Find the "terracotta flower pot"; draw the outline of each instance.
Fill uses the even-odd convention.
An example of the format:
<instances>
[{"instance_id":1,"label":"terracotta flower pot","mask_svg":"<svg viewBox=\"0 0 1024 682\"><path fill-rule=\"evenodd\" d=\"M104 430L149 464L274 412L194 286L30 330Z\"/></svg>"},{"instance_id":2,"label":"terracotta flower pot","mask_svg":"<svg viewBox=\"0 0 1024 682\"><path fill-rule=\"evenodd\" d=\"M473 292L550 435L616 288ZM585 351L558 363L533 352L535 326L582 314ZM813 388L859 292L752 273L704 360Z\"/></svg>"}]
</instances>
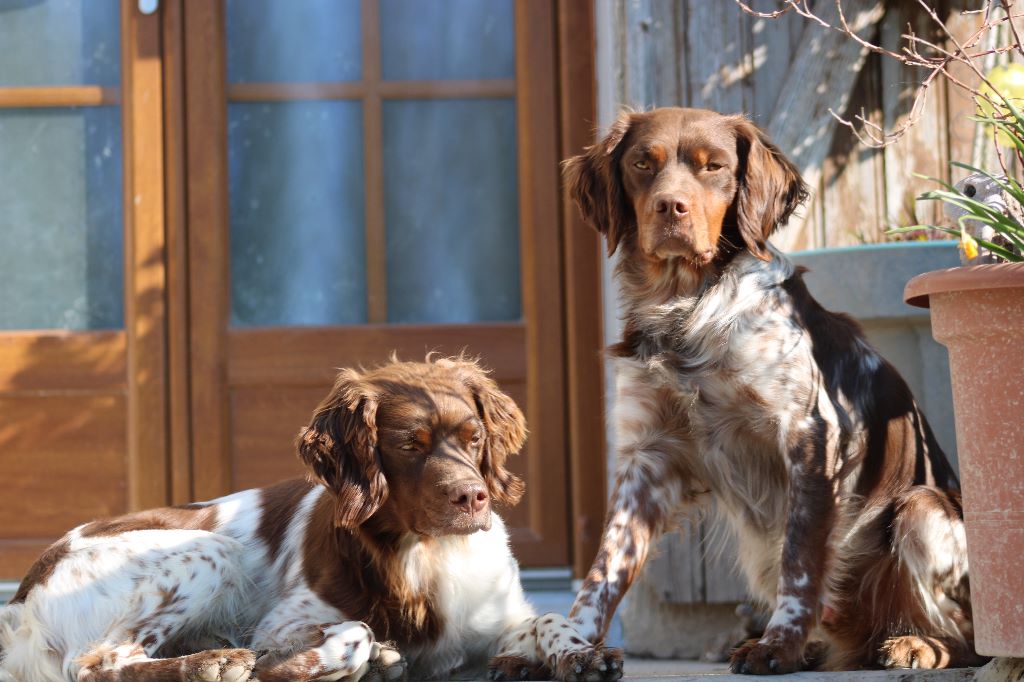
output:
<instances>
[{"instance_id":1,"label":"terracotta flower pot","mask_svg":"<svg viewBox=\"0 0 1024 682\"><path fill-rule=\"evenodd\" d=\"M903 295L908 304L931 307L933 336L948 348L968 548L976 650L984 655L1024 657L1024 353L1024 262L960 267L922 274L910 280Z\"/></svg>"}]
</instances>

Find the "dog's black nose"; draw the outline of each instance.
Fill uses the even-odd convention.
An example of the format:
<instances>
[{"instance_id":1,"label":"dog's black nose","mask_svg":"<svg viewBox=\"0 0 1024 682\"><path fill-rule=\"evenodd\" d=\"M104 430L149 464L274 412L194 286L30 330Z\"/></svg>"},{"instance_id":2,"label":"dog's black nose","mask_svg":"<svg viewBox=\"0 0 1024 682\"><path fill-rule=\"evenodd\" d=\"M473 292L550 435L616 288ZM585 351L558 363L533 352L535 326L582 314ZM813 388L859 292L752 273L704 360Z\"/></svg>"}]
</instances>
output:
<instances>
[{"instance_id":1,"label":"dog's black nose","mask_svg":"<svg viewBox=\"0 0 1024 682\"><path fill-rule=\"evenodd\" d=\"M480 482L474 481L464 481L451 485L448 490L448 497L452 505L456 507L463 512L471 514L481 511L486 506L488 499L487 489Z\"/></svg>"},{"instance_id":2,"label":"dog's black nose","mask_svg":"<svg viewBox=\"0 0 1024 682\"><path fill-rule=\"evenodd\" d=\"M677 218L684 216L689 212L686 203L677 197L669 196L663 196L656 199L655 209L657 214L665 214Z\"/></svg>"}]
</instances>

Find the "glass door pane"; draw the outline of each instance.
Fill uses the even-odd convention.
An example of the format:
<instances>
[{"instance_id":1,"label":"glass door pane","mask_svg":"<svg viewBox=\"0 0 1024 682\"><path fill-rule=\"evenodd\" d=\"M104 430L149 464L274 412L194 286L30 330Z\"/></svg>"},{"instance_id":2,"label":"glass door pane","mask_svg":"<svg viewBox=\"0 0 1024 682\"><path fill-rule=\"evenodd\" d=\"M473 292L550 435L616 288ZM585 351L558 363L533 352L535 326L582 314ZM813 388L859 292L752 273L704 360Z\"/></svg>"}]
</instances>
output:
<instances>
[{"instance_id":1,"label":"glass door pane","mask_svg":"<svg viewBox=\"0 0 1024 682\"><path fill-rule=\"evenodd\" d=\"M0 45L4 45L4 58L0 60L0 207L0 317L0 329L99 329L123 326L123 183L120 106L116 105L120 78L119 3L115 0L66 1L47 0L33 3L16 3L0 12ZM77 105L78 101L97 102L101 105Z\"/></svg>"},{"instance_id":2,"label":"glass door pane","mask_svg":"<svg viewBox=\"0 0 1024 682\"><path fill-rule=\"evenodd\" d=\"M466 323L521 320L514 25L512 0L441 0L429 3L401 0L359 3L328 0L226 0L232 289L233 326L327 326L372 323Z\"/></svg>"},{"instance_id":3,"label":"glass door pane","mask_svg":"<svg viewBox=\"0 0 1024 682\"><path fill-rule=\"evenodd\" d=\"M444 0L440 2L424 2L420 0L380 0L380 33L382 75L385 80L410 81L451 79L458 80L510 79L515 77L513 0Z\"/></svg>"},{"instance_id":4,"label":"glass door pane","mask_svg":"<svg viewBox=\"0 0 1024 682\"><path fill-rule=\"evenodd\" d=\"M362 115L360 103L347 101L296 101L292 102L231 103L228 108L232 287L232 324L238 326L331 325L364 323L367 319L365 259Z\"/></svg>"},{"instance_id":5,"label":"glass door pane","mask_svg":"<svg viewBox=\"0 0 1024 682\"><path fill-rule=\"evenodd\" d=\"M363 107L358 98L294 97L287 88L295 84L324 84L351 84L363 77L360 4L347 0L227 0L225 7L229 100L228 104L232 291L231 323L236 326L352 325L367 321L364 186Z\"/></svg>"},{"instance_id":6,"label":"glass door pane","mask_svg":"<svg viewBox=\"0 0 1024 682\"><path fill-rule=\"evenodd\" d=\"M518 194L516 151L515 102L511 99L454 99L450 100L395 100L384 102L384 141L385 203L388 274L388 321L395 323L462 323L515 320L521 317Z\"/></svg>"}]
</instances>

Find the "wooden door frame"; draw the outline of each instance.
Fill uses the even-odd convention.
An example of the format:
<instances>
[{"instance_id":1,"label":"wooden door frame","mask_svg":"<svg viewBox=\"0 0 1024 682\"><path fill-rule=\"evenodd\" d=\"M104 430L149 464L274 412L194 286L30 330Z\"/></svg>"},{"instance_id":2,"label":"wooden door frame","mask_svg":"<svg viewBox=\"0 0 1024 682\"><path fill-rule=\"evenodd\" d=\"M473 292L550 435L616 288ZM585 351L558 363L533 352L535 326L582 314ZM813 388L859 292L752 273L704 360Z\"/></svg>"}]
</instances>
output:
<instances>
[{"instance_id":1,"label":"wooden door frame","mask_svg":"<svg viewBox=\"0 0 1024 682\"><path fill-rule=\"evenodd\" d=\"M569 436L569 475L572 529L572 566L574 577L584 578L597 552L604 523L607 492L606 440L604 427L603 294L602 271L604 252L600 235L584 223L566 190L562 186L561 211L564 262L567 389L567 432ZM574 0L557 0L557 8L560 120L560 157L565 160L593 143L597 124L596 36L594 2Z\"/></svg>"},{"instance_id":2,"label":"wooden door frame","mask_svg":"<svg viewBox=\"0 0 1024 682\"><path fill-rule=\"evenodd\" d=\"M19 537L17 523L10 525L15 538L3 538L0 556L0 578L14 578L25 571L53 539L92 514L113 514L165 504L168 500L164 224L164 161L161 137L163 94L160 17L140 15L133 0L121 0L118 6L121 76L120 86L66 85L0 88L0 109L121 105L123 185L116 188L123 203L123 328L90 330L37 329L0 332L0 399L19 405L13 424L30 414L36 422L23 422L6 433L16 449L30 441L34 454L62 460L58 471L49 470L47 461L36 462L49 494L45 500L20 498L18 489L12 490L15 505L53 506L49 521L36 519L26 525L32 537ZM104 476L89 493L92 508L82 508L76 495L66 493L64 486L89 487L85 482L98 465ZM49 424L71 414L76 418L68 423ZM89 454L102 456L103 463L90 459Z\"/></svg>"},{"instance_id":3,"label":"wooden door frame","mask_svg":"<svg viewBox=\"0 0 1024 682\"><path fill-rule=\"evenodd\" d=\"M588 566L596 550L605 505L601 341L601 251L597 236L580 223L560 192L559 160L589 141L595 116L594 91L593 10L589 2L516 2L516 26L540 27L516 33L517 112L521 128L532 132L518 137L524 318L534 321L525 330L533 467L544 468L551 485L538 493L565 500L569 534L547 538L552 550L565 547L578 575ZM252 364L230 360L232 343L227 332L230 307L230 260L228 223L227 112L223 4L206 0L164 0L164 39L167 50L168 147L179 151L168 151L168 220L169 354L173 377L186 373L190 380L171 380L171 490L175 502L213 497L229 490L231 480L229 378L255 377ZM553 298L536 284L540 267L559 274L564 295ZM482 325L486 336L496 338L515 332L500 325ZM373 344L374 324L355 332ZM409 329L408 346L415 349L418 337L414 327ZM540 98L522 96L526 89L546 94ZM557 72L538 65L559 63ZM561 224L551 225L551 215L559 216ZM563 460L550 453L568 453Z\"/></svg>"},{"instance_id":4,"label":"wooden door frame","mask_svg":"<svg viewBox=\"0 0 1024 682\"><path fill-rule=\"evenodd\" d=\"M120 5L122 33L122 128L124 157L125 285L124 321L126 337L127 379L128 510L136 510L167 504L170 492L168 457L166 286L164 211L165 195L163 127L164 86L162 70L161 18L156 15L142 15L133 0L122 0Z\"/></svg>"}]
</instances>

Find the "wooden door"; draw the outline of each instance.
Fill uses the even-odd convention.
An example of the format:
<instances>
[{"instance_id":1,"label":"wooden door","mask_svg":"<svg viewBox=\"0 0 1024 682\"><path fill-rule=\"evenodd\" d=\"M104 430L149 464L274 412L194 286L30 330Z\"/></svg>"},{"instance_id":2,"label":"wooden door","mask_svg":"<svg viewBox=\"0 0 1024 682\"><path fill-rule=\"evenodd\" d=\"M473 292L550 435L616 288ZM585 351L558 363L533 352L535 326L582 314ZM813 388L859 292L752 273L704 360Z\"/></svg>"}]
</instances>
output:
<instances>
[{"instance_id":1,"label":"wooden door","mask_svg":"<svg viewBox=\"0 0 1024 682\"><path fill-rule=\"evenodd\" d=\"M162 76L158 19L139 15L132 2L113 0L65 3L48 1L5 5L0 12L0 40L6 54L0 62L0 296L0 464L6 491L0 506L0 578L18 578L48 543L72 526L88 519L167 502L165 327L164 322Z\"/></svg>"},{"instance_id":2,"label":"wooden door","mask_svg":"<svg viewBox=\"0 0 1024 682\"><path fill-rule=\"evenodd\" d=\"M172 268L187 284L189 386L172 392L171 403L187 406L189 445L172 454L175 499L203 498L301 473L291 441L329 387L337 367L382 362L394 351L403 359L421 359L429 351L476 354L526 412L531 432L528 448L513 466L527 480L528 494L516 509L505 511L520 560L532 566L568 565L570 559L562 235L560 225L554 3L505 1L430 3L406 0L292 3L276 0L185 1L183 22L185 154L183 195L187 196L187 245Z\"/></svg>"}]
</instances>

